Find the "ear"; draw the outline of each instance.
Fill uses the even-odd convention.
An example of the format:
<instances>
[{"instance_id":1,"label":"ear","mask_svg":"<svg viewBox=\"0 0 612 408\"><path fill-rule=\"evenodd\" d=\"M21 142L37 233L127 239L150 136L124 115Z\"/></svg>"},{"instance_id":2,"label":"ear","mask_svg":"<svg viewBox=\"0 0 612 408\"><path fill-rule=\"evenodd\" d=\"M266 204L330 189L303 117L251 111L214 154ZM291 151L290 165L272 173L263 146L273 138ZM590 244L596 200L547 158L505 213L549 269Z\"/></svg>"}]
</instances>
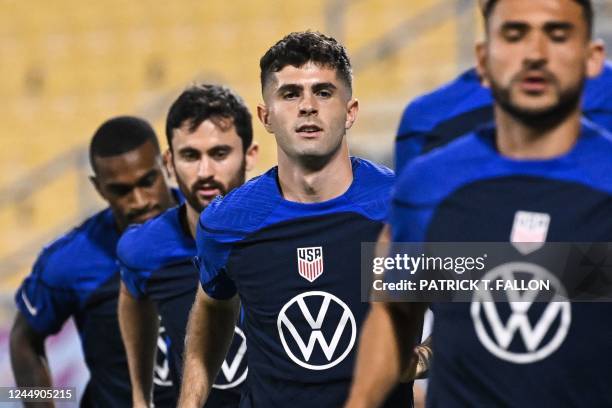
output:
<instances>
[{"instance_id":1,"label":"ear","mask_svg":"<svg viewBox=\"0 0 612 408\"><path fill-rule=\"evenodd\" d=\"M353 98L354 99L349 100L347 104L347 117L345 123L345 129L347 130L351 128L356 120L359 109L359 104L358 100Z\"/></svg>"},{"instance_id":2,"label":"ear","mask_svg":"<svg viewBox=\"0 0 612 408\"><path fill-rule=\"evenodd\" d=\"M175 177L174 167L173 162L173 155L170 149L168 149L164 152L163 157L163 166L165 170L168 177L174 179Z\"/></svg>"},{"instance_id":3,"label":"ear","mask_svg":"<svg viewBox=\"0 0 612 408\"><path fill-rule=\"evenodd\" d=\"M251 146L249 147L245 153L245 159L246 165L245 167L246 171L252 171L255 166L257 162L259 151L259 146L257 142L252 142Z\"/></svg>"},{"instance_id":4,"label":"ear","mask_svg":"<svg viewBox=\"0 0 612 408\"><path fill-rule=\"evenodd\" d=\"M258 104L257 109L257 114L260 121L263 125L268 133L273 133L270 123L269 116L269 111L266 105L264 104Z\"/></svg>"},{"instance_id":5,"label":"ear","mask_svg":"<svg viewBox=\"0 0 612 408\"><path fill-rule=\"evenodd\" d=\"M98 193L102 198L106 200L105 194L104 193L101 188L100 182L99 181L95 175L91 175L93 176L89 176L89 179L92 184Z\"/></svg>"},{"instance_id":6,"label":"ear","mask_svg":"<svg viewBox=\"0 0 612 408\"><path fill-rule=\"evenodd\" d=\"M591 42L589 45L587 60L587 68L586 72L588 78L593 78L601 74L605 61L606 55L605 48L605 44L602 40L598 40Z\"/></svg>"},{"instance_id":7,"label":"ear","mask_svg":"<svg viewBox=\"0 0 612 408\"><path fill-rule=\"evenodd\" d=\"M486 87L490 87L490 83L486 74L487 70L486 68L487 64L488 53L486 40L476 42L475 50L476 60L476 69L478 74L481 79L482 86Z\"/></svg>"}]
</instances>

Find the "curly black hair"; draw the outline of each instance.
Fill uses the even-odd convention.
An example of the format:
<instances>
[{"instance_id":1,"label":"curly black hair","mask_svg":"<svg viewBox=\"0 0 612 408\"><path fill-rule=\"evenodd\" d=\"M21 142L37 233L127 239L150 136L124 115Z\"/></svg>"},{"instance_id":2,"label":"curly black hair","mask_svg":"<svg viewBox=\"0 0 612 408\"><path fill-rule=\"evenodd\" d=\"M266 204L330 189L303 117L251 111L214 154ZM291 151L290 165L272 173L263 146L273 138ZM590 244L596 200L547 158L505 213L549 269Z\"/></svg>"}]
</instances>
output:
<instances>
[{"instance_id":1,"label":"curly black hair","mask_svg":"<svg viewBox=\"0 0 612 408\"><path fill-rule=\"evenodd\" d=\"M224 118L231 119L237 133L242 140L243 151L246 151L251 144L253 139L252 117L242 98L226 86L206 84L192 85L184 91L171 106L168 113L166 123L166 135L169 147L172 150L173 130L181 127L187 122L191 132L195 131L206 119Z\"/></svg>"},{"instance_id":2,"label":"curly black hair","mask_svg":"<svg viewBox=\"0 0 612 408\"><path fill-rule=\"evenodd\" d=\"M298 68L311 61L323 67L335 69L339 78L344 81L352 92L352 70L350 61L345 47L333 38L319 32L305 31L290 33L270 48L260 60L260 66L261 72L260 76L262 91L269 80L271 74L282 70L285 66L290 65Z\"/></svg>"}]
</instances>

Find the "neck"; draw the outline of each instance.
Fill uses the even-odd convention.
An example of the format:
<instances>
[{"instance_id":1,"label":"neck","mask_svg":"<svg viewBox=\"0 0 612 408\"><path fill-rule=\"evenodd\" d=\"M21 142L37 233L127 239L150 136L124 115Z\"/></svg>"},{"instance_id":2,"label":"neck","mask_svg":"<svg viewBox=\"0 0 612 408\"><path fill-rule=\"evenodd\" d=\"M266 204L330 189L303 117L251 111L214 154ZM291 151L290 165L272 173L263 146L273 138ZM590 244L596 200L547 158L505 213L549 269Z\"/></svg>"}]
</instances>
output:
<instances>
[{"instance_id":1,"label":"neck","mask_svg":"<svg viewBox=\"0 0 612 408\"><path fill-rule=\"evenodd\" d=\"M186 204L186 214L187 222L190 234L195 240L197 227L199 221L200 213L194 209L188 204Z\"/></svg>"},{"instance_id":2,"label":"neck","mask_svg":"<svg viewBox=\"0 0 612 408\"><path fill-rule=\"evenodd\" d=\"M346 140L344 140L341 146L324 165L311 168L306 165L288 157L279 150L278 161L278 178L283 197L289 201L304 203L313 203L326 201L338 197L347 191L353 180L353 173Z\"/></svg>"},{"instance_id":3,"label":"neck","mask_svg":"<svg viewBox=\"0 0 612 408\"><path fill-rule=\"evenodd\" d=\"M497 129L497 135L496 139L497 147L501 155L513 159L550 159L568 153L576 142L580 133L580 126L581 112L578 108L561 121L550 126L534 126L526 124L517 120L498 106L495 106L495 117Z\"/></svg>"}]
</instances>

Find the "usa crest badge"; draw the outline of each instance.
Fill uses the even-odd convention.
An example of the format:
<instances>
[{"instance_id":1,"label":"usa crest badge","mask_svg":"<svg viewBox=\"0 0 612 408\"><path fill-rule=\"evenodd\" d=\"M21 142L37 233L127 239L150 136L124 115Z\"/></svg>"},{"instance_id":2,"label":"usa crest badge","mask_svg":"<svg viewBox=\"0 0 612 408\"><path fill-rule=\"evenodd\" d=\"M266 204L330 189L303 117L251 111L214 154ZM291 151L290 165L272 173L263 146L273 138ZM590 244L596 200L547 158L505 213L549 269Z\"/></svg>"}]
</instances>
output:
<instances>
[{"instance_id":1,"label":"usa crest badge","mask_svg":"<svg viewBox=\"0 0 612 408\"><path fill-rule=\"evenodd\" d=\"M322 247L317 247L297 248L298 271L301 276L310 282L312 282L318 278L323 272L323 252Z\"/></svg>"},{"instance_id":2,"label":"usa crest badge","mask_svg":"<svg viewBox=\"0 0 612 408\"><path fill-rule=\"evenodd\" d=\"M543 247L546 240L551 218L549 214L523 211L517 211L515 215L511 234L510 241L517 250L524 255L526 255Z\"/></svg>"}]
</instances>

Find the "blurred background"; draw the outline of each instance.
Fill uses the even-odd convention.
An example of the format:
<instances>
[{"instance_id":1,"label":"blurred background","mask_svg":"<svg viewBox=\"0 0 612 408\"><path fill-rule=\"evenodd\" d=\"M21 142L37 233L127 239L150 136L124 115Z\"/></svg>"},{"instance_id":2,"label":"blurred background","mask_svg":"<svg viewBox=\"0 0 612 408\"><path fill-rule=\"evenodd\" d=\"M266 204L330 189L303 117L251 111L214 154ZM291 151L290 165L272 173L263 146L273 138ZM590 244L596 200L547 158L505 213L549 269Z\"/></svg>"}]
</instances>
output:
<instances>
[{"instance_id":1,"label":"blurred background","mask_svg":"<svg viewBox=\"0 0 612 408\"><path fill-rule=\"evenodd\" d=\"M0 386L13 385L8 354L8 335L14 314L13 294L43 245L103 207L88 179L90 172L87 156L88 141L100 123L113 116L127 114L143 116L153 123L165 147L164 120L169 105L190 82L201 81L227 84L244 97L253 114L260 97L258 58L272 45L289 32L309 29L321 31L342 41L349 50L355 72L355 94L361 104L360 117L349 134L352 152L390 165L395 131L402 111L409 100L440 85L473 64L473 44L481 36L481 23L475 0L178 0L174 1L148 0L86 2L79 0L0 0L0 97L4 101L0 116L0 355ZM81 385L88 376L81 363L80 346L73 325L68 323L61 333L48 340L47 346L56 384ZM612 1L595 0L597 34L612 46ZM261 160L254 176L275 164L274 140L257 121L254 136L261 146Z\"/></svg>"}]
</instances>

